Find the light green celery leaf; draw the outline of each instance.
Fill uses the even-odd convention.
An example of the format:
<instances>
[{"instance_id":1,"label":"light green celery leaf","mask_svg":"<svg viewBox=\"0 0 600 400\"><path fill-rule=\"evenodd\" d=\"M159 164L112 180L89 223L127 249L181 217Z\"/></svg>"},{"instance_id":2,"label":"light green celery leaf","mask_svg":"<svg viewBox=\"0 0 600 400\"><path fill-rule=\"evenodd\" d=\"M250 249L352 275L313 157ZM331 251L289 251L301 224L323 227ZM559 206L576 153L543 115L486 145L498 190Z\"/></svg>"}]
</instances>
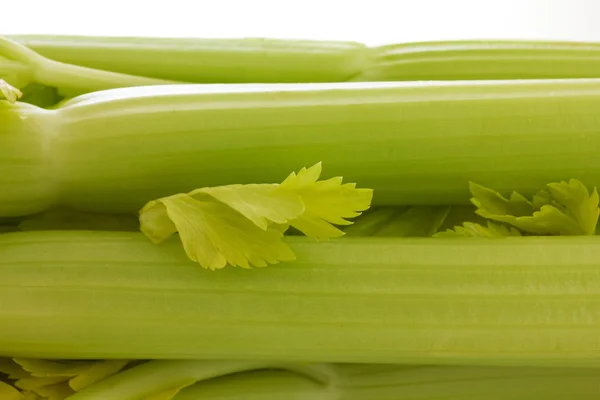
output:
<instances>
[{"instance_id":1,"label":"light green celery leaf","mask_svg":"<svg viewBox=\"0 0 600 400\"><path fill-rule=\"evenodd\" d=\"M488 221L487 226L476 223L466 222L461 226L457 226L453 229L451 229L441 232L436 233L433 237L486 237L490 238L495 237L521 236L521 233L516 228Z\"/></svg>"},{"instance_id":2,"label":"light green celery leaf","mask_svg":"<svg viewBox=\"0 0 600 400\"><path fill-rule=\"evenodd\" d=\"M595 187L590 195L587 187L581 182L572 178L569 182L552 183L547 186L550 193L554 200L554 206L577 223L585 235L594 235L599 216L599 196Z\"/></svg>"},{"instance_id":3,"label":"light green celery leaf","mask_svg":"<svg viewBox=\"0 0 600 400\"><path fill-rule=\"evenodd\" d=\"M87 361L54 361L30 358L14 358L14 362L18 364L33 377L70 377L86 371L89 367L91 362Z\"/></svg>"},{"instance_id":4,"label":"light green celery leaf","mask_svg":"<svg viewBox=\"0 0 600 400\"><path fill-rule=\"evenodd\" d=\"M506 199L498 193L476 184L471 184L472 202L477 208L477 214L487 219L508 224L528 233L538 235L591 235L595 234L599 213L599 197L595 188L591 194L588 190L580 181L572 179L568 182L551 183L547 186L547 190L542 190L536 194L531 202L515 192L510 199Z\"/></svg>"},{"instance_id":5,"label":"light green celery leaf","mask_svg":"<svg viewBox=\"0 0 600 400\"><path fill-rule=\"evenodd\" d=\"M18 390L12 386L6 383L2 382L0 382L0 399L5 400L24 400L24 397L22 393Z\"/></svg>"},{"instance_id":6,"label":"light green celery leaf","mask_svg":"<svg viewBox=\"0 0 600 400\"><path fill-rule=\"evenodd\" d=\"M45 377L39 377L31 376L26 378L20 379L16 381L15 386L23 390L37 391L39 389L46 386L53 385L66 382L69 378L61 376Z\"/></svg>"},{"instance_id":7,"label":"light green celery leaf","mask_svg":"<svg viewBox=\"0 0 600 400\"><path fill-rule=\"evenodd\" d=\"M18 375L19 377L15 384L18 388L52 400L62 400L79 390L104 379L122 370L130 362L125 360L76 361L55 361L36 359L16 358L13 365L6 363L8 367L12 369L12 375ZM15 370L14 365L21 369L22 374Z\"/></svg>"},{"instance_id":8,"label":"light green celery leaf","mask_svg":"<svg viewBox=\"0 0 600 400\"><path fill-rule=\"evenodd\" d=\"M3 373L9 377L10 379L15 380L22 379L30 376L30 374L26 371L18 364L10 358L0 358L0 373Z\"/></svg>"},{"instance_id":9,"label":"light green celery leaf","mask_svg":"<svg viewBox=\"0 0 600 400\"><path fill-rule=\"evenodd\" d=\"M139 217L141 231L155 243L160 243L177 233L189 258L207 269L219 269L229 265L247 268L294 260L295 256L283 239L283 234L291 226L312 238L323 240L344 234L331 224L346 225L351 223L346 219L355 217L370 206L372 191L368 189L356 189L355 184L342 184L342 177L319 181L321 163L309 168L305 168L288 176L282 184L227 185L219 187L198 189L186 194L178 194L151 201L142 208Z\"/></svg>"},{"instance_id":10,"label":"light green celery leaf","mask_svg":"<svg viewBox=\"0 0 600 400\"><path fill-rule=\"evenodd\" d=\"M214 270L222 268L228 264L245 268L252 266L264 266L282 261L291 261L295 259L294 253L284 241L282 232L273 228L262 229L232 208L207 195L193 197L188 194L180 194L152 201L145 206L140 215L142 231L152 239L159 242L164 240L177 231L189 258L199 263L202 267ZM156 224L157 220L166 221L164 230L160 223ZM148 225L146 219L151 216Z\"/></svg>"},{"instance_id":11,"label":"light green celery leaf","mask_svg":"<svg viewBox=\"0 0 600 400\"><path fill-rule=\"evenodd\" d=\"M440 226L437 231L438 232L444 231L450 229L454 229L455 226L460 226L466 222L477 223L482 225L486 225L487 220L476 213L476 207L472 205L452 205L444 221Z\"/></svg>"},{"instance_id":12,"label":"light green celery leaf","mask_svg":"<svg viewBox=\"0 0 600 400\"><path fill-rule=\"evenodd\" d=\"M69 385L73 390L78 391L83 389L110 376L115 374L125 368L129 362L128 360L103 360L92 363L88 368L69 380Z\"/></svg>"},{"instance_id":13,"label":"light green celery leaf","mask_svg":"<svg viewBox=\"0 0 600 400\"><path fill-rule=\"evenodd\" d=\"M51 400L66 400L76 392L65 382L61 382L63 383L59 383L38 388L34 390L35 393L46 399Z\"/></svg>"},{"instance_id":14,"label":"light green celery leaf","mask_svg":"<svg viewBox=\"0 0 600 400\"><path fill-rule=\"evenodd\" d=\"M437 232L440 227L444 222L450 210L450 206L412 206L402 213L392 218L389 222L373 235L377 237L430 237Z\"/></svg>"},{"instance_id":15,"label":"light green celery leaf","mask_svg":"<svg viewBox=\"0 0 600 400\"><path fill-rule=\"evenodd\" d=\"M11 103L15 103L16 101L22 97L22 92L16 88L12 86L5 81L1 79L0 80L0 92L3 98L7 101Z\"/></svg>"},{"instance_id":16,"label":"light green celery leaf","mask_svg":"<svg viewBox=\"0 0 600 400\"><path fill-rule=\"evenodd\" d=\"M24 392L23 395L24 396L22 400L47 400L42 397L34 392Z\"/></svg>"},{"instance_id":17,"label":"light green celery leaf","mask_svg":"<svg viewBox=\"0 0 600 400\"><path fill-rule=\"evenodd\" d=\"M493 190L472 182L470 182L470 189L472 196L471 202L478 208L478 214L481 209L488 215L508 215L518 217L531 215L533 211L533 207L531 202L517 192L513 192L510 198L506 198L499 193Z\"/></svg>"},{"instance_id":18,"label":"light green celery leaf","mask_svg":"<svg viewBox=\"0 0 600 400\"><path fill-rule=\"evenodd\" d=\"M534 196L532 202L532 206L534 210L540 210L543 206L547 205L551 205L553 201L553 199L549 192L546 190L539 190Z\"/></svg>"},{"instance_id":19,"label":"light green celery leaf","mask_svg":"<svg viewBox=\"0 0 600 400\"><path fill-rule=\"evenodd\" d=\"M358 218L355 221L352 225L348 225L344 230L346 237L363 236L372 236L384 226L394 219L395 216L402 213L407 210L407 207L398 206L400 207L381 207L369 210L370 211L364 213Z\"/></svg>"},{"instance_id":20,"label":"light green celery leaf","mask_svg":"<svg viewBox=\"0 0 600 400\"><path fill-rule=\"evenodd\" d=\"M290 225L294 227L309 237L320 240L326 240L330 238L341 236L345 233L331 224L349 225L353 222L346 220L358 216L370 207L373 194L372 189L357 189L354 183L342 183L343 177L336 177L325 180L319 181L322 170L321 162L309 168L302 168L297 174L293 172L281 183L281 188L292 191L300 195L305 206L305 212L295 219L290 221Z\"/></svg>"},{"instance_id":21,"label":"light green celery leaf","mask_svg":"<svg viewBox=\"0 0 600 400\"><path fill-rule=\"evenodd\" d=\"M266 229L270 223L285 224L289 221L303 214L305 210L304 202L298 194L288 190L283 190L278 184L250 184L248 185L230 185L198 189L191 192L192 197L197 194L205 193L211 196L242 214L262 229Z\"/></svg>"}]
</instances>

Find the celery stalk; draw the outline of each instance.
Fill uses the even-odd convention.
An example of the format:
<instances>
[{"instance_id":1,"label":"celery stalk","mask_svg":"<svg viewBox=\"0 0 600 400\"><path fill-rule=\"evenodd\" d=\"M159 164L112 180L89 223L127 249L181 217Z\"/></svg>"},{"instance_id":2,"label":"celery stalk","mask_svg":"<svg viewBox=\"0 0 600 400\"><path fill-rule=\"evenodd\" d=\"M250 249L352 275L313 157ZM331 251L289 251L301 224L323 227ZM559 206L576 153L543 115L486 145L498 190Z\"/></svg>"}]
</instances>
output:
<instances>
[{"instance_id":1,"label":"celery stalk","mask_svg":"<svg viewBox=\"0 0 600 400\"><path fill-rule=\"evenodd\" d=\"M265 363L250 361L233 362L223 361L197 361L187 360L185 361L152 361L132 368L86 388L69 397L70 400L100 400L104 399L121 400L130 400L141 399L170 389L188 386L198 381L241 371L264 368Z\"/></svg>"},{"instance_id":2,"label":"celery stalk","mask_svg":"<svg viewBox=\"0 0 600 400\"><path fill-rule=\"evenodd\" d=\"M7 102L0 102L0 146L3 150L0 154L0 217L7 217L37 213L50 207L58 200L58 192L50 152L50 136L54 134L53 122L45 118L47 111L25 103L8 104Z\"/></svg>"},{"instance_id":3,"label":"celery stalk","mask_svg":"<svg viewBox=\"0 0 600 400\"><path fill-rule=\"evenodd\" d=\"M0 162L1 181L14 182L14 190L0 185L0 215L22 215L57 203L86 211L124 213L137 212L147 201L199 188L231 184L280 182L290 171L322 161L330 174L375 190L374 205L451 205L469 202L469 180L505 193L515 190L529 198L548 183L575 178L592 188L600 178L600 122L596 115L600 105L600 80L550 80L546 81L516 81L412 83L360 83L268 85L191 85L144 87L111 90L81 96L51 110L0 103L1 145L12 150ZM38 195L21 196L27 186ZM24 179L19 170L35 170ZM52 189L58 198L46 192Z\"/></svg>"},{"instance_id":4,"label":"celery stalk","mask_svg":"<svg viewBox=\"0 0 600 400\"><path fill-rule=\"evenodd\" d=\"M420 366L361 364L359 365L331 365L332 374L331 379L315 380L301 373L273 369L265 370L251 370L218 377L219 365L234 366L237 362L153 361L146 365L137 367L135 373L126 371L97 385L98 389L78 393L72 400L88 400L108 398L115 400L139 399L141 393L152 393L151 388L159 387L161 382L168 380L184 382L187 376L218 376L184 388L175 396L173 400L202 399L218 400L229 399L269 400L279 398L289 398L301 400L326 399L352 400L453 399L502 399L533 400L570 398L581 399L592 398L597 395L597 386L600 382L597 368L542 368L520 367ZM131 390L133 381L138 383L136 390ZM198 375L196 371L206 371Z\"/></svg>"},{"instance_id":5,"label":"celery stalk","mask_svg":"<svg viewBox=\"0 0 600 400\"><path fill-rule=\"evenodd\" d=\"M170 390L177 390L203 380L244 371L248 371L272 368L281 368L296 372L301 376L315 381L326 382L331 378L327 375L335 372L334 367L329 365L276 365L272 363L256 361L217 361L179 360L154 360L134 367L104 380L80 391L69 398L71 400L100 400L109 398L113 400L133 400Z\"/></svg>"},{"instance_id":6,"label":"celery stalk","mask_svg":"<svg viewBox=\"0 0 600 400\"><path fill-rule=\"evenodd\" d=\"M49 59L22 45L8 38L0 37L0 76L14 86L24 87L30 84L40 84L57 88L59 94L64 97L71 97L85 93L101 90L124 87L150 85L170 84L175 82L170 81L113 72L79 66Z\"/></svg>"},{"instance_id":7,"label":"celery stalk","mask_svg":"<svg viewBox=\"0 0 600 400\"><path fill-rule=\"evenodd\" d=\"M0 273L3 287L0 293L0 354L21 357L49 358L190 359L233 359L323 362L358 362L535 365L600 365L600 273L600 239L595 237L522 237L497 239L357 238L317 244L297 237L288 239L299 260L270 268L251 270L229 268L216 272L208 271L189 261L176 240L155 246L138 233L80 232L16 232L0 235Z\"/></svg>"},{"instance_id":8,"label":"celery stalk","mask_svg":"<svg viewBox=\"0 0 600 400\"><path fill-rule=\"evenodd\" d=\"M330 174L375 190L374 205L465 204L469 199L468 182L474 181L502 192L516 190L528 197L549 182L575 178L592 187L600 178L600 160L596 156L600 143L600 122L596 115L600 105L600 80L571 80L567 81L505 81L501 82L324 84L304 85L178 86L114 90L81 97L51 112L48 118L57 129L51 147L63 204L90 211L135 212L149 200L201 187L247 183L278 182L292 170L322 161Z\"/></svg>"},{"instance_id":9,"label":"celery stalk","mask_svg":"<svg viewBox=\"0 0 600 400\"><path fill-rule=\"evenodd\" d=\"M213 379L182 389L173 400L195 400L199 399L216 400L227 400L240 399L242 395L244 400L334 400L339 398L338 393L325 386L294 373L288 371L272 370L265 370L261 371L251 371Z\"/></svg>"},{"instance_id":10,"label":"celery stalk","mask_svg":"<svg viewBox=\"0 0 600 400\"><path fill-rule=\"evenodd\" d=\"M365 68L369 60L369 52L364 45L352 42L285 40L252 38L238 39L148 38L19 35L10 37L49 58L66 63L134 75L186 82L205 83L221 83L320 82L345 81Z\"/></svg>"},{"instance_id":11,"label":"celery stalk","mask_svg":"<svg viewBox=\"0 0 600 400\"><path fill-rule=\"evenodd\" d=\"M432 80L477 80L522 79L575 78L600 78L600 43L533 41L448 41L440 42L406 43L382 46L372 50L376 54L370 67L353 79L359 81Z\"/></svg>"}]
</instances>

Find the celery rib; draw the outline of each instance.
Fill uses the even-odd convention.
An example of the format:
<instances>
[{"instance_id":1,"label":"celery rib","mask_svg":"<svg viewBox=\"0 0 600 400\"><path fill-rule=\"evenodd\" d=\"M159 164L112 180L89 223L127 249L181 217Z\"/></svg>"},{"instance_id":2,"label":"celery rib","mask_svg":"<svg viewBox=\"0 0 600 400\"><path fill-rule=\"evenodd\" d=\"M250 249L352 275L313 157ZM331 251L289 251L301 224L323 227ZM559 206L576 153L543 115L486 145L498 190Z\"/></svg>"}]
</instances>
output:
<instances>
[{"instance_id":1,"label":"celery rib","mask_svg":"<svg viewBox=\"0 0 600 400\"><path fill-rule=\"evenodd\" d=\"M373 205L440 205L467 204L469 197L468 182L473 181L504 193L516 190L528 198L547 183L575 178L592 188L600 178L600 124L596 115L600 105L600 80L550 80L436 83L368 83L268 85L182 85L119 89L83 95L49 111L29 106L24 122L20 104L13 108L3 108L2 120L12 121L9 129L0 139L16 149L7 154L31 151L41 144L22 145L20 132L35 129L38 140L49 141L48 154L54 165L40 165L41 171L57 183L58 204L47 203L95 212L134 213L150 200L199 188L233 184L280 182L290 171L322 161L331 176L340 176L376 191ZM26 177L11 171L16 168L14 160L0 158L0 169L6 169L1 180L23 181ZM25 202L22 210L0 208L0 216L31 213ZM10 200L12 191L1 189L2 196Z\"/></svg>"},{"instance_id":2,"label":"celery rib","mask_svg":"<svg viewBox=\"0 0 600 400\"><path fill-rule=\"evenodd\" d=\"M10 39L0 36L0 76L5 76L10 84L19 87L25 87L29 84L41 84L56 88L59 94L65 97L71 97L90 92L115 88L135 86L170 84L176 83L171 81L95 69L61 62L49 59L37 53L33 50ZM23 65L20 70L15 67L15 63Z\"/></svg>"},{"instance_id":3,"label":"celery rib","mask_svg":"<svg viewBox=\"0 0 600 400\"><path fill-rule=\"evenodd\" d=\"M150 200L203 187L233 184L276 182L300 166L310 166L322 160L328 173L373 189L376 194L373 205L434 205L467 204L469 196L468 181L475 181L504 193L515 190L528 197L548 183L574 178L591 187L600 179L600 162L596 156L600 148L600 124L596 115L600 105L600 80L460 82L450 83L361 83L357 84L186 86L123 89L85 96L56 110L55 118L61 125L53 149L59 168L63 204L88 211L117 212L135 212Z\"/></svg>"},{"instance_id":4,"label":"celery rib","mask_svg":"<svg viewBox=\"0 0 600 400\"><path fill-rule=\"evenodd\" d=\"M345 81L368 66L370 52L362 43L346 42L288 40L251 38L245 39L221 39L96 37L37 35L17 35L10 37L49 58L70 64L140 76L195 83L247 83L322 82Z\"/></svg>"},{"instance_id":5,"label":"celery rib","mask_svg":"<svg viewBox=\"0 0 600 400\"><path fill-rule=\"evenodd\" d=\"M140 234L95 232L29 232L0 235L0 272L3 277L0 295L0 353L19 357L104 358L182 358L247 359L326 362L459 363L526 365L600 365L600 275L598 268L600 241L597 237L506 238L495 240L350 238L329 243L313 243L295 238L288 239L299 260L276 267L250 271L231 269L214 272L203 270L189 260L176 241L154 246Z\"/></svg>"},{"instance_id":6,"label":"celery rib","mask_svg":"<svg viewBox=\"0 0 600 400\"><path fill-rule=\"evenodd\" d=\"M206 361L184 360L170 360L164 361L154 360L139 365L108 378L78 392L68 399L73 400L101 400L109 398L113 400L135 400L170 389L190 386L199 381L241 372L273 368L283 368L293 372L297 372L306 379L326 380L320 382L325 384L332 379L330 375L336 373L333 366L283 364L279 365L267 362L251 361Z\"/></svg>"},{"instance_id":7,"label":"celery rib","mask_svg":"<svg viewBox=\"0 0 600 400\"><path fill-rule=\"evenodd\" d=\"M173 400L195 400L199 399L216 400L228 400L239 399L242 395L244 400L336 400L340 398L337 393L326 387L303 377L297 374L286 371L272 370L245 372L201 382L197 384L183 389Z\"/></svg>"},{"instance_id":8,"label":"celery rib","mask_svg":"<svg viewBox=\"0 0 600 400\"><path fill-rule=\"evenodd\" d=\"M371 66L355 77L355 81L469 80L538 79L589 78L600 78L600 44L580 42L522 41L482 41L461 41L406 43L382 46L372 50L376 54Z\"/></svg>"}]
</instances>

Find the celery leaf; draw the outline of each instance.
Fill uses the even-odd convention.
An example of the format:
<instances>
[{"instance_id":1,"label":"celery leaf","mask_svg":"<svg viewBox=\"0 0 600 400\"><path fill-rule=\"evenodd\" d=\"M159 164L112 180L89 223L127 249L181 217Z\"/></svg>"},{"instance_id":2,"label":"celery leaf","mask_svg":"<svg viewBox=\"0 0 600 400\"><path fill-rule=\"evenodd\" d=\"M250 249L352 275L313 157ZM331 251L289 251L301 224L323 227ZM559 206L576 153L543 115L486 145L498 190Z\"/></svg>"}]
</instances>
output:
<instances>
[{"instance_id":1,"label":"celery leaf","mask_svg":"<svg viewBox=\"0 0 600 400\"><path fill-rule=\"evenodd\" d=\"M248 185L230 185L197 189L190 193L192 196L203 193L211 196L242 214L248 219L262 229L266 229L270 223L285 224L290 220L296 218L304 213L305 207L301 198L298 194L288 190L282 190L279 184L250 184Z\"/></svg>"},{"instance_id":2,"label":"celery leaf","mask_svg":"<svg viewBox=\"0 0 600 400\"><path fill-rule=\"evenodd\" d=\"M399 215L392 218L389 222L373 235L377 237L430 237L436 233L446 218L450 210L450 206L412 206Z\"/></svg>"},{"instance_id":3,"label":"celery leaf","mask_svg":"<svg viewBox=\"0 0 600 400\"><path fill-rule=\"evenodd\" d=\"M205 268L215 270L229 265L247 268L254 266L259 267L295 259L293 252L283 240L284 233L291 226L313 239L324 240L344 234L332 224L347 225L352 223L348 219L359 215L370 206L373 191L369 189L357 189L354 184L342 184L342 177L320 180L321 163L291 174L280 184L229 185L217 187L197 189L187 194L178 194L150 201L141 209L139 217L141 231L155 243L160 243L177 233L189 258Z\"/></svg>"},{"instance_id":4,"label":"celery leaf","mask_svg":"<svg viewBox=\"0 0 600 400\"><path fill-rule=\"evenodd\" d=\"M407 210L407 207L398 206L398 207L389 207L381 207L372 209L362 215L354 224L347 226L344 230L346 237L365 236L372 236L377 234L381 229L394 220L396 216Z\"/></svg>"},{"instance_id":5,"label":"celery leaf","mask_svg":"<svg viewBox=\"0 0 600 400\"><path fill-rule=\"evenodd\" d=\"M68 386L66 382L59 383L45 386L36 389L34 392L43 398L50 400L66 400L76 392Z\"/></svg>"},{"instance_id":6,"label":"celery leaf","mask_svg":"<svg viewBox=\"0 0 600 400\"><path fill-rule=\"evenodd\" d=\"M305 211L296 218L290 221L290 225L297 229L309 237L320 240L324 240L341 236L345 233L332 224L347 225L353 224L347 219L356 217L369 208L371 203L373 193L372 189L357 189L354 183L342 184L342 176L319 181L323 166L319 163L309 168L302 168L297 174L293 172L281 183L280 188L299 194L305 206Z\"/></svg>"},{"instance_id":7,"label":"celery leaf","mask_svg":"<svg viewBox=\"0 0 600 400\"><path fill-rule=\"evenodd\" d=\"M5 400L22 400L25 398L24 397L20 391L16 389L12 386L4 382L0 382L0 399Z\"/></svg>"},{"instance_id":8,"label":"celery leaf","mask_svg":"<svg viewBox=\"0 0 600 400\"><path fill-rule=\"evenodd\" d=\"M590 193L584 184L574 178L567 182L552 183L547 186L547 190L542 190L535 195L531 202L514 191L509 199L492 190L476 184L471 183L470 187L473 197L471 201L477 208L477 214L487 219L511 225L527 233L537 235L595 235L599 214L599 198L596 188Z\"/></svg>"},{"instance_id":9,"label":"celery leaf","mask_svg":"<svg viewBox=\"0 0 600 400\"><path fill-rule=\"evenodd\" d=\"M522 235L516 228L488 221L487 226L471 222L466 222L461 226L457 226L452 229L436 233L433 237L488 237L486 238L497 237L520 236Z\"/></svg>"},{"instance_id":10,"label":"celery leaf","mask_svg":"<svg viewBox=\"0 0 600 400\"><path fill-rule=\"evenodd\" d=\"M125 360L72 361L56 361L22 358L15 358L12 364L3 360L0 366L3 372L9 370L9 376L17 379L15 386L27 392L28 398L32 398L36 395L52 400L64 400L76 392L92 384L100 381L122 370L130 362Z\"/></svg>"},{"instance_id":11,"label":"celery leaf","mask_svg":"<svg viewBox=\"0 0 600 400\"><path fill-rule=\"evenodd\" d=\"M224 268L227 264L247 268L251 266L264 266L282 261L291 261L295 259L293 252L283 240L283 232L270 228L262 229L247 218L232 208L207 195L198 198L188 194L181 194L156 200L149 203L141 210L141 230L156 242L161 242L177 231L189 258L204 267L212 270ZM163 230L160 224L154 224L156 214L163 221L162 215L167 216L169 221Z\"/></svg>"},{"instance_id":12,"label":"celery leaf","mask_svg":"<svg viewBox=\"0 0 600 400\"><path fill-rule=\"evenodd\" d=\"M26 371L18 364L10 358L0 358L0 372L8 376L12 380L16 380L25 378L31 375Z\"/></svg>"},{"instance_id":13,"label":"celery leaf","mask_svg":"<svg viewBox=\"0 0 600 400\"><path fill-rule=\"evenodd\" d=\"M69 385L73 390L78 391L83 389L110 376L119 372L130 362L126 360L101 360L92 364L86 369L70 379L69 381Z\"/></svg>"}]
</instances>

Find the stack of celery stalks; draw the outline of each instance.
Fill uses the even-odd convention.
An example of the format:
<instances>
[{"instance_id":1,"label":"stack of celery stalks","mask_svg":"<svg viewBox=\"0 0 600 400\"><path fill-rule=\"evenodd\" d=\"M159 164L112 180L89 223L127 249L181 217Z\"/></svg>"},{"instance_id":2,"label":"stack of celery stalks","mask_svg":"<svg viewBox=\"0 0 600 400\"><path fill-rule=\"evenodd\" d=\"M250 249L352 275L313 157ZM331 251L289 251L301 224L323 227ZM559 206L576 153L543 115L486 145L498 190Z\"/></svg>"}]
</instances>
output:
<instances>
[{"instance_id":1,"label":"stack of celery stalks","mask_svg":"<svg viewBox=\"0 0 600 400\"><path fill-rule=\"evenodd\" d=\"M600 152L600 44L584 43L474 41L402 44L371 48L355 43L259 39L225 40L14 36L0 41L0 400L283 400L572 400L600 398L600 239L595 237L599 214Z\"/></svg>"}]
</instances>

